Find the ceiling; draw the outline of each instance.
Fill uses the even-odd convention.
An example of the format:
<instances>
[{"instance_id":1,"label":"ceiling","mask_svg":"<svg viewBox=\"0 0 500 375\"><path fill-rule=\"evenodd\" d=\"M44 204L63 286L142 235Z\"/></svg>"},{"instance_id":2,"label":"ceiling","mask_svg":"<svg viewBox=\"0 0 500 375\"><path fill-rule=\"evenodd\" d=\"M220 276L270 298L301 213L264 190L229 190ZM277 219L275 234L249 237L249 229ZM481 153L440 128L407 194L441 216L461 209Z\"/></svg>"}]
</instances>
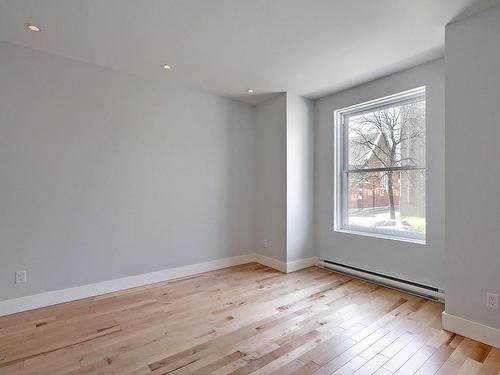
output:
<instances>
[{"instance_id":1,"label":"ceiling","mask_svg":"<svg viewBox=\"0 0 500 375\"><path fill-rule=\"evenodd\" d=\"M444 27L448 22L496 3L496 0L143 0L0 0L0 40L91 63L155 80L180 84L253 103L272 93L287 91L315 98L442 56L444 47ZM41 33L29 32L23 27L28 21L42 27ZM162 70L162 63L173 65L172 71ZM244 92L250 87L257 92L251 95Z\"/></svg>"}]
</instances>

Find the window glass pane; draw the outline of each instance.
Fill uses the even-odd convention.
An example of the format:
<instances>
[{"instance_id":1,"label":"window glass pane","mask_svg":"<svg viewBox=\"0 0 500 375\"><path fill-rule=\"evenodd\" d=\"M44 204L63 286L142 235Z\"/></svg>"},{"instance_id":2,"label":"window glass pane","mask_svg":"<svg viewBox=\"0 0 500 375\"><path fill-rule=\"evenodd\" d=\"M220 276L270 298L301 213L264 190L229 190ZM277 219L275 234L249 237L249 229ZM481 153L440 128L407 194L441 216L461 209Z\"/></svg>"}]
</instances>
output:
<instances>
[{"instance_id":1,"label":"window glass pane","mask_svg":"<svg viewBox=\"0 0 500 375\"><path fill-rule=\"evenodd\" d=\"M425 167L425 100L409 104L397 105L382 109L348 116L346 120L348 142L348 169L386 168L391 167L416 166Z\"/></svg>"},{"instance_id":2,"label":"window glass pane","mask_svg":"<svg viewBox=\"0 0 500 375\"><path fill-rule=\"evenodd\" d=\"M348 173L347 200L347 216L343 223L349 226L368 228L372 231L402 233L409 235L425 235L426 229L425 202L425 170L412 170L410 171L370 172Z\"/></svg>"}]
</instances>

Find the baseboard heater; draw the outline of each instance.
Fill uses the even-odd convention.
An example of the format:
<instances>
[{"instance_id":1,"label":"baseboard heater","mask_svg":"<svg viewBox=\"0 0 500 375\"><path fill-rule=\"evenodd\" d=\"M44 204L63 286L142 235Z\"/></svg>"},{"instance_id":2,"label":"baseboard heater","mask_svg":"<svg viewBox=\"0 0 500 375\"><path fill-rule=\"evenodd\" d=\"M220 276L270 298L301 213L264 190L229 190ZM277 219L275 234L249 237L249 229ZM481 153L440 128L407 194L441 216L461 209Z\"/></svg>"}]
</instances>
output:
<instances>
[{"instance_id":1,"label":"baseboard heater","mask_svg":"<svg viewBox=\"0 0 500 375\"><path fill-rule=\"evenodd\" d=\"M368 270L327 260L323 259L318 259L318 265L320 267L361 279L377 284L429 299L440 302L444 302L445 295L443 290L438 288L414 282Z\"/></svg>"}]
</instances>

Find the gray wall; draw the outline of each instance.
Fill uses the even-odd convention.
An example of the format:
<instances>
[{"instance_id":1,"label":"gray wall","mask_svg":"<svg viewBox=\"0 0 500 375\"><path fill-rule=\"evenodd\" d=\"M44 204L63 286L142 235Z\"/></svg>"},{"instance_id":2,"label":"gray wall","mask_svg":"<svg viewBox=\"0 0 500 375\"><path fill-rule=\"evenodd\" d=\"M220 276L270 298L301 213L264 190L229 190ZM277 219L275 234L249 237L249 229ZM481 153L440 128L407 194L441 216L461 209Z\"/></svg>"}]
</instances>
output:
<instances>
[{"instance_id":1,"label":"gray wall","mask_svg":"<svg viewBox=\"0 0 500 375\"><path fill-rule=\"evenodd\" d=\"M287 258L286 249L286 232L287 226L286 217L287 207L286 184L286 138L287 94L283 93L261 103L255 107L256 132L255 137L255 153L256 157L255 166L255 190L256 204L255 227L255 250L264 255L286 262ZM264 240L268 240L268 248L264 246Z\"/></svg>"},{"instance_id":2,"label":"gray wall","mask_svg":"<svg viewBox=\"0 0 500 375\"><path fill-rule=\"evenodd\" d=\"M254 251L253 226L254 137L255 133L253 108L248 105L215 96L138 80L134 77L91 65L6 44L0 44L0 300L246 253ZM14 270L28 270L28 284L14 285Z\"/></svg>"},{"instance_id":3,"label":"gray wall","mask_svg":"<svg viewBox=\"0 0 500 375\"><path fill-rule=\"evenodd\" d=\"M486 306L486 291L500 294L500 79L500 6L448 26L446 30L446 208L446 309L447 313L500 329L500 311L489 310Z\"/></svg>"},{"instance_id":4,"label":"gray wall","mask_svg":"<svg viewBox=\"0 0 500 375\"><path fill-rule=\"evenodd\" d=\"M310 257L315 255L314 246L314 147L314 101L287 92L286 148L287 192L287 262Z\"/></svg>"},{"instance_id":5,"label":"gray wall","mask_svg":"<svg viewBox=\"0 0 500 375\"><path fill-rule=\"evenodd\" d=\"M385 77L316 101L315 106L315 242L317 255L324 258L411 280L438 287L444 287L444 230L445 226L444 167L444 60L440 59L402 72ZM334 111L342 108L424 85L427 87L427 220L427 245L423 245L335 232L333 231L334 191Z\"/></svg>"}]
</instances>

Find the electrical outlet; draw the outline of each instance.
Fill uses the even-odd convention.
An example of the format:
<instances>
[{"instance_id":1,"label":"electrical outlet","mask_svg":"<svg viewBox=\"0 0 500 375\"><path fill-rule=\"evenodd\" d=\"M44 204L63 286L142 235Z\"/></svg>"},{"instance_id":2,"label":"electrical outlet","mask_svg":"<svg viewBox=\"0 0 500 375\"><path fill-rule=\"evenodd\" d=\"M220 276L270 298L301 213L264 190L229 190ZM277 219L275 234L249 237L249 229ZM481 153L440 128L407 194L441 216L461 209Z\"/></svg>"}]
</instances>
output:
<instances>
[{"instance_id":1,"label":"electrical outlet","mask_svg":"<svg viewBox=\"0 0 500 375\"><path fill-rule=\"evenodd\" d=\"M267 249L269 247L269 243L267 239L264 239L263 242L263 247Z\"/></svg>"},{"instance_id":2,"label":"electrical outlet","mask_svg":"<svg viewBox=\"0 0 500 375\"><path fill-rule=\"evenodd\" d=\"M26 271L24 270L20 271L16 271L15 274L15 283L18 284L26 283L27 279Z\"/></svg>"},{"instance_id":3,"label":"electrical outlet","mask_svg":"<svg viewBox=\"0 0 500 375\"><path fill-rule=\"evenodd\" d=\"M492 309L499 309L499 295L497 294L492 293L488 292L487 295L487 307L488 307Z\"/></svg>"}]
</instances>

